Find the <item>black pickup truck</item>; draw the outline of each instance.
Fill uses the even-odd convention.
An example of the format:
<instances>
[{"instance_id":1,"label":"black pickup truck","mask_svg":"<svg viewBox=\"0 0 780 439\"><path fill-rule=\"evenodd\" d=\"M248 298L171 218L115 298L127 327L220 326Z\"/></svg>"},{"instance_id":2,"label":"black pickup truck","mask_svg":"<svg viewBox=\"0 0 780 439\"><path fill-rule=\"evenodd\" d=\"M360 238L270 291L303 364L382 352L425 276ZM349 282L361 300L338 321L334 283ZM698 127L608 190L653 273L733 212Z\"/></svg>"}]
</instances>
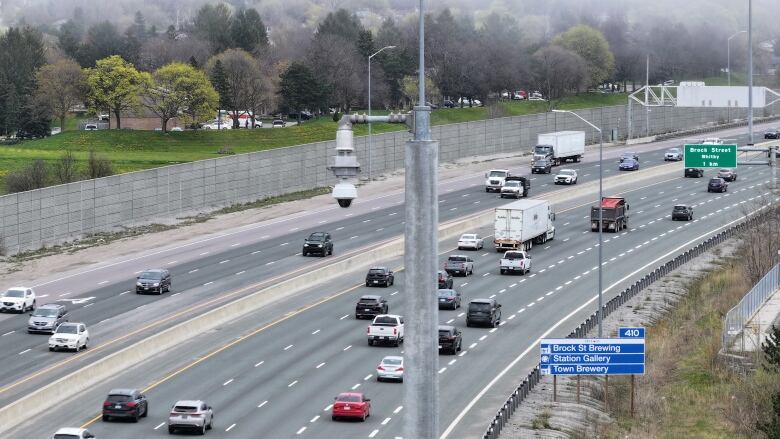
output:
<instances>
[{"instance_id":1,"label":"black pickup truck","mask_svg":"<svg viewBox=\"0 0 780 439\"><path fill-rule=\"evenodd\" d=\"M367 318L371 318L381 314L388 314L389 306L386 299L378 295L364 295L357 302L355 310L355 319Z\"/></svg>"}]
</instances>

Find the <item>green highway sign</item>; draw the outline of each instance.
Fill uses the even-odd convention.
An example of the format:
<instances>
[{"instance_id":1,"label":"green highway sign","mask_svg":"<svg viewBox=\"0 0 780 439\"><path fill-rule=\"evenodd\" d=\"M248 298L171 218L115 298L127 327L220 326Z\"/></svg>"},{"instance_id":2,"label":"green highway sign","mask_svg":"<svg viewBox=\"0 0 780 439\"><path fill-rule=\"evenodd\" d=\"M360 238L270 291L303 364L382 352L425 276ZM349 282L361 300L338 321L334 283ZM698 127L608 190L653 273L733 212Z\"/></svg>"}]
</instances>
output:
<instances>
[{"instance_id":1,"label":"green highway sign","mask_svg":"<svg viewBox=\"0 0 780 439\"><path fill-rule=\"evenodd\" d=\"M686 144L684 147L684 166L687 168L737 168L737 144Z\"/></svg>"}]
</instances>

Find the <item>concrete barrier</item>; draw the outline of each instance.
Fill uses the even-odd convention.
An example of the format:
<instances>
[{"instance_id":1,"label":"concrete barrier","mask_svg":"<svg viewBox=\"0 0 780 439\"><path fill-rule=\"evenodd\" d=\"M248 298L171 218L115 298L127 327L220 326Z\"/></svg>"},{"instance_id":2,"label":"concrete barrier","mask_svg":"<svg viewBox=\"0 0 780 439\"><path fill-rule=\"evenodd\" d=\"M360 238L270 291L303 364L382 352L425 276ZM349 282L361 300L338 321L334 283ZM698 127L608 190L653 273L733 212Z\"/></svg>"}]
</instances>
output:
<instances>
[{"instance_id":1,"label":"concrete barrier","mask_svg":"<svg viewBox=\"0 0 780 439\"><path fill-rule=\"evenodd\" d=\"M355 250L342 259L259 290L150 336L134 344L100 359L37 390L0 409L0 435L24 421L32 418L56 404L125 370L128 364L138 364L152 356L179 345L192 337L249 314L284 296L336 278L343 275L403 254L405 240L401 237L391 239L374 247ZM630 181L655 179L675 173L681 174L683 167L679 164L667 164L604 179L604 191L615 191ZM439 240L445 241L464 233L493 223L493 208L460 219L442 224L439 229ZM598 182L594 181L552 192L536 198L545 198L553 204L572 201L597 189ZM330 296L269 324L277 324L336 296Z\"/></svg>"}]
</instances>

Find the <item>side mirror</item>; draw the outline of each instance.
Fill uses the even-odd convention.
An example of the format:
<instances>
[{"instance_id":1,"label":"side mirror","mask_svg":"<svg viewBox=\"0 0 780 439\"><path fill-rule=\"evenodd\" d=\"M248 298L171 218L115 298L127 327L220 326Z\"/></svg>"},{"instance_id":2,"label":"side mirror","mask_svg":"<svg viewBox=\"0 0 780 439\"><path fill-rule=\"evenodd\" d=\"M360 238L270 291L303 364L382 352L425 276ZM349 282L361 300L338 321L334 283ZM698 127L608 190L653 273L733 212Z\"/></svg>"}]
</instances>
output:
<instances>
[{"instance_id":1,"label":"side mirror","mask_svg":"<svg viewBox=\"0 0 780 439\"><path fill-rule=\"evenodd\" d=\"M140 276L137 276L136 279L140 279Z\"/></svg>"},{"instance_id":2,"label":"side mirror","mask_svg":"<svg viewBox=\"0 0 780 439\"><path fill-rule=\"evenodd\" d=\"M334 397L334 400L337 400L337 397Z\"/></svg>"},{"instance_id":3,"label":"side mirror","mask_svg":"<svg viewBox=\"0 0 780 439\"><path fill-rule=\"evenodd\" d=\"M486 172L484 175L485 178L488 178L488 174Z\"/></svg>"},{"instance_id":4,"label":"side mirror","mask_svg":"<svg viewBox=\"0 0 780 439\"><path fill-rule=\"evenodd\" d=\"M501 304L497 304L496 306L497 308L501 308L503 306Z\"/></svg>"},{"instance_id":5,"label":"side mirror","mask_svg":"<svg viewBox=\"0 0 780 439\"><path fill-rule=\"evenodd\" d=\"M629 210L630 209L630 205L626 204L626 210Z\"/></svg>"},{"instance_id":6,"label":"side mirror","mask_svg":"<svg viewBox=\"0 0 780 439\"><path fill-rule=\"evenodd\" d=\"M369 398L364 398L365 403L366 402L370 402L372 400Z\"/></svg>"}]
</instances>

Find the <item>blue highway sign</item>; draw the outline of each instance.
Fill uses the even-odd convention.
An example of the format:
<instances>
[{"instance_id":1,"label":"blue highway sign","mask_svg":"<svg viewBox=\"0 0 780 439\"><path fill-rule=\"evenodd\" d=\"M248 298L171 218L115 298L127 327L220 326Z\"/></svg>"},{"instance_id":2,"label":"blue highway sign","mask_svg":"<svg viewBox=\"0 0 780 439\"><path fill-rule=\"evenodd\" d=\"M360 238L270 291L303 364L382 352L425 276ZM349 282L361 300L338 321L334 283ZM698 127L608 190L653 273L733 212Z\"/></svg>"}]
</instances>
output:
<instances>
[{"instance_id":1,"label":"blue highway sign","mask_svg":"<svg viewBox=\"0 0 780 439\"><path fill-rule=\"evenodd\" d=\"M645 339L638 336L644 336L644 328L621 328L626 330L625 334L630 338L594 339L542 339L540 346L540 361L543 374L562 375L617 375L644 374L645 362Z\"/></svg>"},{"instance_id":2,"label":"blue highway sign","mask_svg":"<svg viewBox=\"0 0 780 439\"><path fill-rule=\"evenodd\" d=\"M639 327L620 327L618 333L619 338L645 338L645 328Z\"/></svg>"}]
</instances>

